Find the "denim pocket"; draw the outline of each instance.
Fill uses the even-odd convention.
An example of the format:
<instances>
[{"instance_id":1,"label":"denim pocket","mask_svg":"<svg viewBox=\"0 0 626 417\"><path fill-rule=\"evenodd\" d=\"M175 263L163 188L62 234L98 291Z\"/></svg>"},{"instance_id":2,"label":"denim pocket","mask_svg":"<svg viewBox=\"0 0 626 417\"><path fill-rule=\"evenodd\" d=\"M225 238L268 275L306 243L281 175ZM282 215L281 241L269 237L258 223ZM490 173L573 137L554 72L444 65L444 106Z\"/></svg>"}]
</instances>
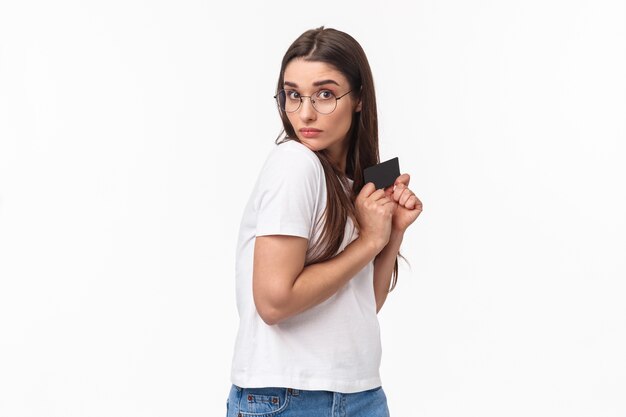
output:
<instances>
[{"instance_id":1,"label":"denim pocket","mask_svg":"<svg viewBox=\"0 0 626 417\"><path fill-rule=\"evenodd\" d=\"M243 388L241 394L240 408L239 410L242 416L267 417L274 416L284 411L288 404L290 395L287 388L275 387L268 387L266 388Z\"/></svg>"}]
</instances>

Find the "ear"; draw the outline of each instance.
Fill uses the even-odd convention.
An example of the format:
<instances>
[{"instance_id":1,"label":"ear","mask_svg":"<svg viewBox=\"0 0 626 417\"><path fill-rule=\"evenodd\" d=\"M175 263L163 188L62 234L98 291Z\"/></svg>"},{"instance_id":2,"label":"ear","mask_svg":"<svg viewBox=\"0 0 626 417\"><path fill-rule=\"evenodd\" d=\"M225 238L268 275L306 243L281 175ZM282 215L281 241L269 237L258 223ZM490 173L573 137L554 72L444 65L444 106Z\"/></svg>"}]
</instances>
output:
<instances>
[{"instance_id":1,"label":"ear","mask_svg":"<svg viewBox=\"0 0 626 417\"><path fill-rule=\"evenodd\" d=\"M362 93L362 85L359 89L359 100L357 105L355 109L355 112L360 112L362 109L362 99L361 101Z\"/></svg>"},{"instance_id":2,"label":"ear","mask_svg":"<svg viewBox=\"0 0 626 417\"><path fill-rule=\"evenodd\" d=\"M362 108L362 104L361 100L359 100L357 105L355 109L355 112L360 112Z\"/></svg>"}]
</instances>

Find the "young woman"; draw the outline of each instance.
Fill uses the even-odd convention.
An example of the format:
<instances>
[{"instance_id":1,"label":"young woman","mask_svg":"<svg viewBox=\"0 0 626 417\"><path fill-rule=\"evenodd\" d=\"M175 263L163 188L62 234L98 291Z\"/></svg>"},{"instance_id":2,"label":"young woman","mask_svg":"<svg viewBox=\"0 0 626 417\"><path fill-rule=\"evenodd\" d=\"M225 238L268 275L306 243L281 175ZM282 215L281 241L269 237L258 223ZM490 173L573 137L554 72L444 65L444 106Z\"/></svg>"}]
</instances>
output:
<instances>
[{"instance_id":1,"label":"young woman","mask_svg":"<svg viewBox=\"0 0 626 417\"><path fill-rule=\"evenodd\" d=\"M379 163L377 114L373 80L366 56L358 42L346 33L323 27L303 33L289 48L283 59L277 86L276 98L285 135L268 155L243 213L236 252L236 298L240 322L232 362L231 387L227 402L227 417L264 416L318 416L381 417L390 415L379 375L381 345L377 314L397 281L399 248L406 230L422 212L422 203L409 188L409 174L402 174L389 188L376 190L373 183L364 184L363 169Z\"/></svg>"}]
</instances>

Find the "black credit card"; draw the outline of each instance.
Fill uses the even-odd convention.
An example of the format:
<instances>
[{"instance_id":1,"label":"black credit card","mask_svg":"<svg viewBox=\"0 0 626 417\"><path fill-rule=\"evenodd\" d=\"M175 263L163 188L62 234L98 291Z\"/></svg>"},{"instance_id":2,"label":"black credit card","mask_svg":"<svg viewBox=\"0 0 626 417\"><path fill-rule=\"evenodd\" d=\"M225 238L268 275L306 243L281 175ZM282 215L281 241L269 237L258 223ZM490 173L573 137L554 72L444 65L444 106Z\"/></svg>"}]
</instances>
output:
<instances>
[{"instance_id":1,"label":"black credit card","mask_svg":"<svg viewBox=\"0 0 626 417\"><path fill-rule=\"evenodd\" d=\"M389 160L364 169L363 173L364 175L364 183L373 182L377 189L386 188L394 184L395 180L400 176L399 163L398 156Z\"/></svg>"}]
</instances>

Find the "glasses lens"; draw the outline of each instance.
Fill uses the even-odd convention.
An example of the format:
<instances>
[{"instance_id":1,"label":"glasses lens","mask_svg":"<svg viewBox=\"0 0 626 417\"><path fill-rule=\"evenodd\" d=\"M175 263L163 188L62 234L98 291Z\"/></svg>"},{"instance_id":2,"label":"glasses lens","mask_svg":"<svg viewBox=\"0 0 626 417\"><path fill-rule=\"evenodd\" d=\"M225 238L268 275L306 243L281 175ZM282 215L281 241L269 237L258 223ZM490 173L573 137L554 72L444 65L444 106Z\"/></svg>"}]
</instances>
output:
<instances>
[{"instance_id":1,"label":"glasses lens","mask_svg":"<svg viewBox=\"0 0 626 417\"><path fill-rule=\"evenodd\" d=\"M285 111L285 92L286 91L283 90L279 91L275 98L280 109L280 110Z\"/></svg>"},{"instance_id":2,"label":"glasses lens","mask_svg":"<svg viewBox=\"0 0 626 417\"><path fill-rule=\"evenodd\" d=\"M314 95L313 100L313 105L317 111L323 114L328 114L334 111L336 107L337 102L336 98L333 93L327 90L321 90Z\"/></svg>"},{"instance_id":3,"label":"glasses lens","mask_svg":"<svg viewBox=\"0 0 626 417\"><path fill-rule=\"evenodd\" d=\"M297 111L301 104L300 97L295 91L287 90L281 90L277 95L277 99L279 107L281 110L289 113Z\"/></svg>"}]
</instances>

